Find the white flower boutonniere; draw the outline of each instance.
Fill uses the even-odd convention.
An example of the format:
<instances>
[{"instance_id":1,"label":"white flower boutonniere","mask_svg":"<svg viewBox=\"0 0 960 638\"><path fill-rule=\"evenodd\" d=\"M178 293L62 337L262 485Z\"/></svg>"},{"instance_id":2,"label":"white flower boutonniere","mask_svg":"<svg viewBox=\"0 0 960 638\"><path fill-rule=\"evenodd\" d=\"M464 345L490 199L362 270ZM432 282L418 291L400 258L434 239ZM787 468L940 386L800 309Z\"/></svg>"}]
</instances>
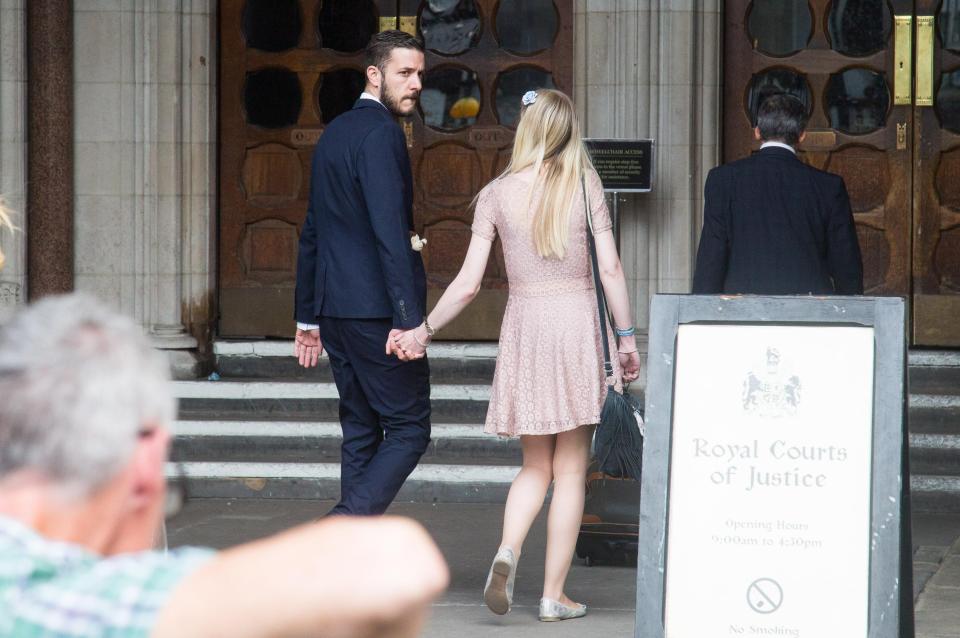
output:
<instances>
[{"instance_id":1,"label":"white flower boutonniere","mask_svg":"<svg viewBox=\"0 0 960 638\"><path fill-rule=\"evenodd\" d=\"M420 252L427 243L427 239L421 239L418 234L414 234L410 239L412 249L417 252Z\"/></svg>"}]
</instances>

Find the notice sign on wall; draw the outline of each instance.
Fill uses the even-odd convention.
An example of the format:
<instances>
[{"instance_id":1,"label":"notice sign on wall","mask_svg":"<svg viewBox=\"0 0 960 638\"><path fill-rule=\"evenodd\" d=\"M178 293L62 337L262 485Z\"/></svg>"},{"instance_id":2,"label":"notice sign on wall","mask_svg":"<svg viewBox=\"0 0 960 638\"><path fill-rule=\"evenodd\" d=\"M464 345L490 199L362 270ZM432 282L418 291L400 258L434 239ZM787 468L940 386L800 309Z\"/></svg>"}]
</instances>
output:
<instances>
[{"instance_id":1,"label":"notice sign on wall","mask_svg":"<svg viewBox=\"0 0 960 638\"><path fill-rule=\"evenodd\" d=\"M874 328L856 326L746 325L680 325L677 335L669 489L669 532L665 573L664 628L666 638L738 637L849 638L868 635L870 586L871 474L874 395Z\"/></svg>"},{"instance_id":2,"label":"notice sign on wall","mask_svg":"<svg viewBox=\"0 0 960 638\"><path fill-rule=\"evenodd\" d=\"M603 185L604 191L617 192L648 192L652 190L654 160L654 141L649 139L637 140L611 139L585 139L584 142Z\"/></svg>"}]
</instances>

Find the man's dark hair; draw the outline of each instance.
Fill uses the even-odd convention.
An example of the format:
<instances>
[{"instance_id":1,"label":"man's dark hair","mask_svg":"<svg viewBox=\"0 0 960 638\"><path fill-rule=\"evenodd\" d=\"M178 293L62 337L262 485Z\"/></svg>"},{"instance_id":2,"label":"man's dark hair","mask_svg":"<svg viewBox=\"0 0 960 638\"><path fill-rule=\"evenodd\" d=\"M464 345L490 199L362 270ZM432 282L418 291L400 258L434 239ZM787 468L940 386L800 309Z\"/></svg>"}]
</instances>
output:
<instances>
[{"instance_id":1,"label":"man's dark hair","mask_svg":"<svg viewBox=\"0 0 960 638\"><path fill-rule=\"evenodd\" d=\"M401 48L414 49L423 53L424 49L423 43L417 38L403 31L397 30L387 30L376 34L371 38L365 50L365 67L375 66L383 73L394 49Z\"/></svg>"},{"instance_id":2,"label":"man's dark hair","mask_svg":"<svg viewBox=\"0 0 960 638\"><path fill-rule=\"evenodd\" d=\"M764 100L760 106L757 117L757 126L760 131L761 138L766 141L782 141L794 147L798 144L800 136L806 128L807 120L806 108L798 98L790 94L780 93L771 96Z\"/></svg>"}]
</instances>

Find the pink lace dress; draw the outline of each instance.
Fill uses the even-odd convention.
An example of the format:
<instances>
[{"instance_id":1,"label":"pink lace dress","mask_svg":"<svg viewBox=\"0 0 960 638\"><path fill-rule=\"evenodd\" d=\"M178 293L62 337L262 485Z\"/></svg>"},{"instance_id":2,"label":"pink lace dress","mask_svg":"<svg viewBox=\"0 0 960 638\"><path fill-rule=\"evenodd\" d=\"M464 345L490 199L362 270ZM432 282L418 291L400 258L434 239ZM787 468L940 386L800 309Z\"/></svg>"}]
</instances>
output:
<instances>
[{"instance_id":1,"label":"pink lace dress","mask_svg":"<svg viewBox=\"0 0 960 638\"><path fill-rule=\"evenodd\" d=\"M606 391L602 369L602 348L586 231L583 197L579 190L569 219L570 231L566 255L560 260L539 257L532 239L533 209L540 195L539 188L529 196L535 178L531 169L495 180L486 186L479 195L472 231L487 239L501 238L509 283L509 295L501 330L498 356L484 431L504 436L555 434L598 421ZM594 172L586 178L595 234L612 229L599 178ZM614 336L607 325L618 390L620 375Z\"/></svg>"}]
</instances>

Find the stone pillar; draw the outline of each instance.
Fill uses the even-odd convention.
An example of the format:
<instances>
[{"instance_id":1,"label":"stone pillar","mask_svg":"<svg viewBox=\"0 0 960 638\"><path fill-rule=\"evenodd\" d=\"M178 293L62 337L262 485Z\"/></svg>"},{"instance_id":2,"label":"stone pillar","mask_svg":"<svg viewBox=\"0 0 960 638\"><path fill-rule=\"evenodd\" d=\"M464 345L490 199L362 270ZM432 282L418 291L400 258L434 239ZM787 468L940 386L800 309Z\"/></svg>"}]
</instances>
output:
<instances>
[{"instance_id":1,"label":"stone pillar","mask_svg":"<svg viewBox=\"0 0 960 638\"><path fill-rule=\"evenodd\" d=\"M181 13L181 50L179 78L181 127L179 140L181 223L184 250L181 262L181 294L182 320L191 334L199 341L202 351L211 345L217 308L215 259L217 240L216 230L217 128L216 94L217 60L216 18L217 4L215 0L191 0Z\"/></svg>"},{"instance_id":2,"label":"stone pillar","mask_svg":"<svg viewBox=\"0 0 960 638\"><path fill-rule=\"evenodd\" d=\"M212 320L213 277L215 148L212 100L214 39L211 22L216 9L212 0L120 0L121 9L105 9L95 0L76 0L78 123L77 131L78 285L140 320L157 347L169 351L177 376L196 374L198 336L206 342Z\"/></svg>"},{"instance_id":3,"label":"stone pillar","mask_svg":"<svg viewBox=\"0 0 960 638\"><path fill-rule=\"evenodd\" d=\"M575 100L588 137L652 138L656 140L655 181L652 193L624 195L621 201L621 257L626 270L638 328L646 332L650 297L658 292L689 292L702 212L702 190L707 171L719 161L720 109L720 75L722 54L721 23L722 10L720 0L575 0Z\"/></svg>"},{"instance_id":4,"label":"stone pillar","mask_svg":"<svg viewBox=\"0 0 960 638\"><path fill-rule=\"evenodd\" d=\"M46 294L67 292L73 289L74 280L73 81L73 25L71 0L48 0L26 3L28 88L27 92L28 146L28 197L29 213L26 219L29 297L35 299Z\"/></svg>"},{"instance_id":5,"label":"stone pillar","mask_svg":"<svg viewBox=\"0 0 960 638\"><path fill-rule=\"evenodd\" d=\"M14 214L14 223L21 229L14 235L0 230L0 246L6 258L6 265L0 273L0 325L6 321L18 305L25 300L26 286L26 241L25 220L26 184L26 94L27 87L25 59L26 45L26 0L0 0L0 196Z\"/></svg>"},{"instance_id":6,"label":"stone pillar","mask_svg":"<svg viewBox=\"0 0 960 638\"><path fill-rule=\"evenodd\" d=\"M139 36L134 40L134 54L140 65L134 69L134 92L140 105L138 126L135 130L137 169L134 195L145 214L141 238L145 263L143 283L144 318L156 346L165 349L188 349L197 347L196 339L187 332L182 317L182 283L185 236L183 225L183 184L192 177L184 172L180 145L183 138L182 68L185 18L181 2L162 2L158 0L141 0L134 14L135 29ZM164 11L160 5L172 5L173 11Z\"/></svg>"}]
</instances>

